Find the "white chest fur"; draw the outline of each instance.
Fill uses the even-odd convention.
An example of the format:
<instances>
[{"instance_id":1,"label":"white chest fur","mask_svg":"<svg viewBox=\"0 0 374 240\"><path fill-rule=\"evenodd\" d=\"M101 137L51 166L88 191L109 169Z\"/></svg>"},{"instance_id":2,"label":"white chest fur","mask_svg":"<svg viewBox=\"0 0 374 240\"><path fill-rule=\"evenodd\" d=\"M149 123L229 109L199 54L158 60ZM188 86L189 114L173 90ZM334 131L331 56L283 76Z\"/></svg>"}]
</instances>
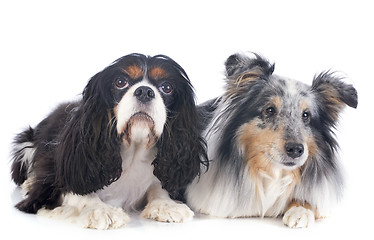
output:
<instances>
[{"instance_id":1,"label":"white chest fur","mask_svg":"<svg viewBox=\"0 0 374 240\"><path fill-rule=\"evenodd\" d=\"M275 217L283 213L286 209L290 200L291 192L294 186L294 181L293 177L289 174L285 174L281 169L273 169L273 174L271 175L262 172L258 173L257 178L255 179L247 180L251 188L253 188L255 193L252 197L253 198L252 205L253 205L252 210L256 210L251 215Z\"/></svg>"},{"instance_id":2,"label":"white chest fur","mask_svg":"<svg viewBox=\"0 0 374 240\"><path fill-rule=\"evenodd\" d=\"M121 153L123 163L122 164L122 175L118 180L98 192L100 199L104 202L117 207L121 207L125 210L134 209L139 202L143 199L150 185L158 179L153 174L153 169L152 162L154 159L156 152L156 148L146 149L145 143L135 143L128 147L123 146Z\"/></svg>"},{"instance_id":3,"label":"white chest fur","mask_svg":"<svg viewBox=\"0 0 374 240\"><path fill-rule=\"evenodd\" d=\"M229 171L222 171L218 173L217 165L211 164L208 172L201 175L200 179L195 179L193 183L187 188L187 202L194 210L214 216L227 217L277 216L284 212L290 200L290 194L294 186L293 178L289 175L284 175L282 171L273 172L272 177L266 173L259 173L256 177L250 176L247 170L243 171L242 177L239 179ZM220 177L216 176L220 173Z\"/></svg>"}]
</instances>

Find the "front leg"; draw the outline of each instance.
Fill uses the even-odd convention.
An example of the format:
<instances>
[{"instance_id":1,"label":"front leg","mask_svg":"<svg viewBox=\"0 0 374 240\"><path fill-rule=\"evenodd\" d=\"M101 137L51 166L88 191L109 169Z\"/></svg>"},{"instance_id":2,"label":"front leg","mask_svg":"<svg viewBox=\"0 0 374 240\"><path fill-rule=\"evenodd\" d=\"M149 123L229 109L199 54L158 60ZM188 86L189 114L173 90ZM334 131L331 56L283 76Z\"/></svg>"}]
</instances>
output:
<instances>
[{"instance_id":1,"label":"front leg","mask_svg":"<svg viewBox=\"0 0 374 240\"><path fill-rule=\"evenodd\" d=\"M151 185L147 192L147 199L148 203L143 211L142 210L141 216L145 218L152 219L163 222L176 222L178 223L187 221L193 218L194 214L187 205L173 201L169 196L168 192L166 190L162 189L161 185L159 181L158 181Z\"/></svg>"},{"instance_id":2,"label":"front leg","mask_svg":"<svg viewBox=\"0 0 374 240\"><path fill-rule=\"evenodd\" d=\"M307 203L301 203L296 201L292 201L283 217L283 223L288 226L292 228L305 228L311 226L315 221L315 214L312 207Z\"/></svg>"}]
</instances>

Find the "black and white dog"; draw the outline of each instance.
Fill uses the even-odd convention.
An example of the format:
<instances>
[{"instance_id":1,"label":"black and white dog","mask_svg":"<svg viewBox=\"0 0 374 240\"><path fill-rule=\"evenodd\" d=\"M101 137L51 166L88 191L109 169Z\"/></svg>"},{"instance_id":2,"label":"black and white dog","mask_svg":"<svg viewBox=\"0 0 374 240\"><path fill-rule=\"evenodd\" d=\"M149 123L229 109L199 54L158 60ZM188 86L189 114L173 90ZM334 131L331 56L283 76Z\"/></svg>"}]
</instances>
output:
<instances>
[{"instance_id":1,"label":"black and white dog","mask_svg":"<svg viewBox=\"0 0 374 240\"><path fill-rule=\"evenodd\" d=\"M352 86L342 82L340 78L329 72L324 72L315 77L311 86L273 74L274 66L258 55L250 56L243 54L236 54L229 57L226 62L226 73L227 83L224 95L201 106L201 121L208 148L208 159L211 160L208 171L195 180L187 189L187 203L192 209L205 214L223 217L235 217L266 216L270 217L283 216L283 222L290 227L305 227L313 223L315 218L324 217L333 205L341 198L343 186L343 177L336 153L338 145L333 134L339 115L345 105L356 108L357 104L357 92Z\"/></svg>"},{"instance_id":2,"label":"black and white dog","mask_svg":"<svg viewBox=\"0 0 374 240\"><path fill-rule=\"evenodd\" d=\"M15 206L22 211L66 219L78 223L85 227L103 229L120 227L130 219L124 211L146 206L141 215L159 221L180 222L193 218L193 212L184 204L173 201L169 196L176 200L181 199L187 185L199 174L201 161L206 157L205 146L197 127L197 115L193 89L187 75L180 65L167 56L161 55L150 57L139 54L130 54L119 59L91 78L84 90L82 100L61 105L34 128L30 128L16 136L13 156L12 171L12 179L25 190L26 198Z\"/></svg>"}]
</instances>

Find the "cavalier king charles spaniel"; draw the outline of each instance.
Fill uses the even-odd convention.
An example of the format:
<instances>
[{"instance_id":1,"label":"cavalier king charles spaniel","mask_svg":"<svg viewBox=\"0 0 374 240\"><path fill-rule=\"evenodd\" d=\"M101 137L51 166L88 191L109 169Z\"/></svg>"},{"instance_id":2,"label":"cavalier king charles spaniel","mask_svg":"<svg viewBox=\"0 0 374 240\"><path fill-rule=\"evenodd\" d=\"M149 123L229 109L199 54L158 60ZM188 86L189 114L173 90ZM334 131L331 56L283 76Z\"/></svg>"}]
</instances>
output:
<instances>
[{"instance_id":1,"label":"cavalier king charles spaniel","mask_svg":"<svg viewBox=\"0 0 374 240\"><path fill-rule=\"evenodd\" d=\"M306 227L312 224L315 218L324 217L335 203L341 198L344 180L336 152L338 147L333 131L339 119L339 115L345 106L357 108L357 93L354 87L343 82L341 78L330 72L323 72L315 77L311 86L295 80L273 74L274 65L258 55L248 56L244 54L234 54L226 60L226 73L227 83L225 93L220 97L200 106L201 126L208 146L209 169L193 182L187 189L187 202L192 209L202 213L223 217L272 217L283 216L283 223L294 228Z\"/></svg>"},{"instance_id":2,"label":"cavalier king charles spaniel","mask_svg":"<svg viewBox=\"0 0 374 240\"><path fill-rule=\"evenodd\" d=\"M88 228L106 229L120 227L130 220L125 211L144 208L141 215L146 218L167 222L182 222L193 218L193 213L185 204L173 200L182 200L186 186L199 174L201 164L206 164L205 144L199 134L193 87L187 75L180 65L167 56L161 55L151 57L140 54L130 54L119 59L90 79L83 92L81 100L61 105L34 128L30 128L17 135L13 151L12 178L17 185L21 185L26 197L15 206L20 210L29 213L70 220Z\"/></svg>"}]
</instances>

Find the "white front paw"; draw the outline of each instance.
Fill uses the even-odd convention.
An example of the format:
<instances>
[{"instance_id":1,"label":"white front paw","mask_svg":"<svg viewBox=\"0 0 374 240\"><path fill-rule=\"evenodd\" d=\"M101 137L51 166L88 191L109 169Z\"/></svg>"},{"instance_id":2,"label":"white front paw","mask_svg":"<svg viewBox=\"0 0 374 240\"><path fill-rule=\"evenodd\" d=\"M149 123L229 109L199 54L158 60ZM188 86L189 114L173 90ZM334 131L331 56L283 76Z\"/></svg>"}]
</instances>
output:
<instances>
[{"instance_id":1,"label":"white front paw","mask_svg":"<svg viewBox=\"0 0 374 240\"><path fill-rule=\"evenodd\" d=\"M64 205L51 210L45 209L41 209L38 211L38 215L56 219L64 220L72 223L77 224L85 228L90 228L103 230L110 229L115 229L121 227L131 220L129 217L121 208L117 208L109 206L87 207L80 209L75 206Z\"/></svg>"},{"instance_id":2,"label":"white front paw","mask_svg":"<svg viewBox=\"0 0 374 240\"><path fill-rule=\"evenodd\" d=\"M147 205L141 214L142 217L158 221L165 222L176 222L178 223L187 221L193 218L194 214L187 205L179 203L169 200L164 200L158 199L160 200L155 200L147 204Z\"/></svg>"},{"instance_id":3,"label":"white front paw","mask_svg":"<svg viewBox=\"0 0 374 240\"><path fill-rule=\"evenodd\" d=\"M130 221L129 216L120 208L111 207L107 206L107 207L92 208L84 209L81 214L78 218L82 226L86 228L90 228L103 230L110 229L115 229L123 226Z\"/></svg>"},{"instance_id":4,"label":"white front paw","mask_svg":"<svg viewBox=\"0 0 374 240\"><path fill-rule=\"evenodd\" d=\"M315 220L314 212L301 206L293 206L284 214L283 221L284 224L292 228L305 228L313 224Z\"/></svg>"}]
</instances>

